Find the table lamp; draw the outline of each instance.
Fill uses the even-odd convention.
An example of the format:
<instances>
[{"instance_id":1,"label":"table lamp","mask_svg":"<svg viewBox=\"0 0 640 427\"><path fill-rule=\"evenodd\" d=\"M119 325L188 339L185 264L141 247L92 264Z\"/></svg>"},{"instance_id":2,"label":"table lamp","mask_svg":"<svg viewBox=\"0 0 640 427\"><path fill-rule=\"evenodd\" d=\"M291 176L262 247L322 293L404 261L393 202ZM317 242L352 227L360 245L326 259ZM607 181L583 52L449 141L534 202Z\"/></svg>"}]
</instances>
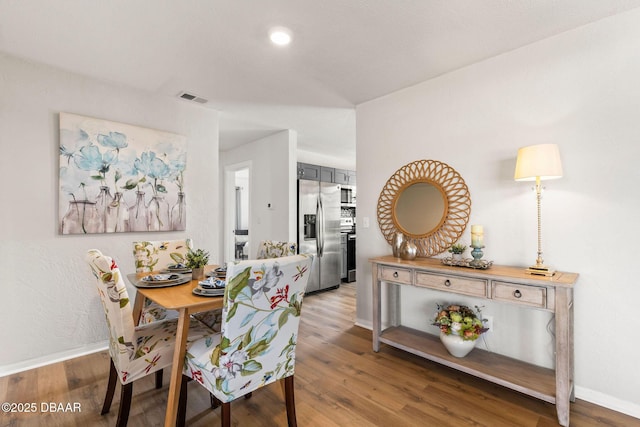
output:
<instances>
[{"instance_id":1,"label":"table lamp","mask_svg":"<svg viewBox=\"0 0 640 427\"><path fill-rule=\"evenodd\" d=\"M535 181L535 187L537 202L537 242L538 246L536 263L525 271L530 274L548 276L552 276L556 271L545 265L542 256L541 221L541 194L542 190L541 181L544 180L561 178L563 174L559 150L557 144L539 144L520 148L518 151L514 179L517 181Z\"/></svg>"}]
</instances>

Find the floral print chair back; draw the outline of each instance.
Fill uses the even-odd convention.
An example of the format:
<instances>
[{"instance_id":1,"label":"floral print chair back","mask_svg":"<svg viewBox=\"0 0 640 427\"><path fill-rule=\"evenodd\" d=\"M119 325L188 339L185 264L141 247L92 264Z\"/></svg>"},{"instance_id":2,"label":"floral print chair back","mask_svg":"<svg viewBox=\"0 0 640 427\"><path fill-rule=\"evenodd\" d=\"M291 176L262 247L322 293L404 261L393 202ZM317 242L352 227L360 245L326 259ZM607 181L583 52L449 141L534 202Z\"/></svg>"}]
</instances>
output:
<instances>
[{"instance_id":1,"label":"floral print chair back","mask_svg":"<svg viewBox=\"0 0 640 427\"><path fill-rule=\"evenodd\" d=\"M285 384L285 396L289 425L295 425L294 386L293 379L295 363L295 354L302 303L313 260L313 255L297 255L287 257L263 260L251 260L228 264L222 316L222 338L213 342L203 339L195 341L188 347L183 374L197 381L222 403L222 426L230 426L230 402L263 386L282 379Z\"/></svg>"},{"instance_id":2,"label":"floral print chair back","mask_svg":"<svg viewBox=\"0 0 640 427\"><path fill-rule=\"evenodd\" d=\"M171 365L174 350L177 320L169 320L156 322L146 325L134 326L132 304L118 266L113 258L103 255L99 250L93 249L88 251L86 259L96 279L97 290L104 309L109 335L109 352L111 357L109 381L101 414L109 412L115 389L117 378L122 385L120 404L117 426L126 426L131 400L133 381L162 369ZM204 337L210 337L210 330L199 322L193 320L190 325L188 341ZM156 384L157 389L162 384Z\"/></svg>"},{"instance_id":3,"label":"floral print chair back","mask_svg":"<svg viewBox=\"0 0 640 427\"><path fill-rule=\"evenodd\" d=\"M270 240L260 241L257 255L257 259L262 259L277 258L287 256L295 255L297 251L297 244L294 242L274 241Z\"/></svg>"},{"instance_id":4,"label":"floral print chair back","mask_svg":"<svg viewBox=\"0 0 640 427\"><path fill-rule=\"evenodd\" d=\"M133 242L133 253L135 261L136 272L148 272L164 270L171 266L182 264L186 263L186 254L192 245L192 239L184 239L182 240L150 241L141 241Z\"/></svg>"},{"instance_id":5,"label":"floral print chair back","mask_svg":"<svg viewBox=\"0 0 640 427\"><path fill-rule=\"evenodd\" d=\"M293 242L269 241L261 241L259 247L257 257L256 259L269 259L295 255L297 250L297 244ZM221 331L221 320L222 318L221 309L194 314L195 318L204 323L213 330L217 332Z\"/></svg>"},{"instance_id":6,"label":"floral print chair back","mask_svg":"<svg viewBox=\"0 0 640 427\"><path fill-rule=\"evenodd\" d=\"M171 266L179 266L184 265L186 258L186 254L192 246L192 239L185 239L183 240L153 241L139 241L133 242L133 252L136 270L138 273L164 270ZM141 315L140 323L144 324L160 320L178 317L178 313L173 310L168 310L147 299Z\"/></svg>"}]
</instances>

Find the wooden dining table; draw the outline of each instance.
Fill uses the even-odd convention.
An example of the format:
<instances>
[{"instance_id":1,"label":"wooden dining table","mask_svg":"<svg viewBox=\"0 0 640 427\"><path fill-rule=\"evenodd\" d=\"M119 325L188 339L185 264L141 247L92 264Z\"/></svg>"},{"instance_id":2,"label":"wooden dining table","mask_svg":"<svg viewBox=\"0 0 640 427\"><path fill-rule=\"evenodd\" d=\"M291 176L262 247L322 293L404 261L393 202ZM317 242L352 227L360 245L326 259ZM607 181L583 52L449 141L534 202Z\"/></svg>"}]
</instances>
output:
<instances>
[{"instance_id":1,"label":"wooden dining table","mask_svg":"<svg viewBox=\"0 0 640 427\"><path fill-rule=\"evenodd\" d=\"M174 351L164 427L174 426L176 421L180 391L182 383L182 374L191 314L221 308L223 303L223 297L206 297L193 294L193 289L198 286L199 280L192 280L183 284L163 287L137 287L137 292L133 309L134 322L138 325L146 298L167 309L176 310L179 314L176 335L176 342ZM127 275L128 280L135 286L141 278L150 274L156 274L156 272L134 273ZM205 267L205 273L209 272L219 266L212 265Z\"/></svg>"}]
</instances>

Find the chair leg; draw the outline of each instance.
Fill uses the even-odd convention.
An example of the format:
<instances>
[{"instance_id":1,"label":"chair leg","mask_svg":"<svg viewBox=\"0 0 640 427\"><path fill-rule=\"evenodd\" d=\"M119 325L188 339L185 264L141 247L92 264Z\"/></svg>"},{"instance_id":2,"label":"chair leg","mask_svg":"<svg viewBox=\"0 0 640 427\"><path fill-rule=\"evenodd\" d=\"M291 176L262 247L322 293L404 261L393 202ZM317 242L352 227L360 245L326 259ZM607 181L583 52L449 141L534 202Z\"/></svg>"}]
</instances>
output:
<instances>
[{"instance_id":1,"label":"chair leg","mask_svg":"<svg viewBox=\"0 0 640 427\"><path fill-rule=\"evenodd\" d=\"M285 398L287 414L288 424L289 427L297 427L297 423L295 409L294 383L294 376L292 375L284 379L285 389Z\"/></svg>"},{"instance_id":2,"label":"chair leg","mask_svg":"<svg viewBox=\"0 0 640 427\"><path fill-rule=\"evenodd\" d=\"M210 394L210 399L211 409L216 409L221 403L211 392Z\"/></svg>"},{"instance_id":3,"label":"chair leg","mask_svg":"<svg viewBox=\"0 0 640 427\"><path fill-rule=\"evenodd\" d=\"M176 427L184 427L186 424L186 415L187 393L187 385L190 379L190 378L182 374L182 381L178 405L178 409L176 423Z\"/></svg>"},{"instance_id":4,"label":"chair leg","mask_svg":"<svg viewBox=\"0 0 640 427\"><path fill-rule=\"evenodd\" d=\"M222 403L221 414L221 426L224 427L230 427L231 425L230 402L225 402L227 403Z\"/></svg>"},{"instance_id":5,"label":"chair leg","mask_svg":"<svg viewBox=\"0 0 640 427\"><path fill-rule=\"evenodd\" d=\"M155 372L155 388L158 389L162 388L163 384L163 370L161 369Z\"/></svg>"},{"instance_id":6,"label":"chair leg","mask_svg":"<svg viewBox=\"0 0 640 427\"><path fill-rule=\"evenodd\" d=\"M121 398L119 410L118 417L116 424L119 427L126 427L130 410L131 402L132 395L133 383L129 383L122 386L121 394Z\"/></svg>"},{"instance_id":7,"label":"chair leg","mask_svg":"<svg viewBox=\"0 0 640 427\"><path fill-rule=\"evenodd\" d=\"M113 398L115 390L117 379L118 377L116 369L112 359L110 359L110 369L107 389L101 413L103 415L109 412L110 408Z\"/></svg>"}]
</instances>

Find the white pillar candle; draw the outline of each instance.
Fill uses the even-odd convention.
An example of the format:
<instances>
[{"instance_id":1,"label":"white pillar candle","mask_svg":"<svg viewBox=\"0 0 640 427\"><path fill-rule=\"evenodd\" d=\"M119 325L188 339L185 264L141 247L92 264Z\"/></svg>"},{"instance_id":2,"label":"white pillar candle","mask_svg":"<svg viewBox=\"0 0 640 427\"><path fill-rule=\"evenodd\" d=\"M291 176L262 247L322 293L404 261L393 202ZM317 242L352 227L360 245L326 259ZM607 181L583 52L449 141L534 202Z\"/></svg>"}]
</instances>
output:
<instances>
[{"instance_id":1,"label":"white pillar candle","mask_svg":"<svg viewBox=\"0 0 640 427\"><path fill-rule=\"evenodd\" d=\"M483 226L481 225L472 225L471 230L471 246L474 247L482 247L483 245Z\"/></svg>"},{"instance_id":2,"label":"white pillar candle","mask_svg":"<svg viewBox=\"0 0 640 427\"><path fill-rule=\"evenodd\" d=\"M481 225L472 225L471 230L472 233L479 234L483 234L483 226Z\"/></svg>"}]
</instances>

